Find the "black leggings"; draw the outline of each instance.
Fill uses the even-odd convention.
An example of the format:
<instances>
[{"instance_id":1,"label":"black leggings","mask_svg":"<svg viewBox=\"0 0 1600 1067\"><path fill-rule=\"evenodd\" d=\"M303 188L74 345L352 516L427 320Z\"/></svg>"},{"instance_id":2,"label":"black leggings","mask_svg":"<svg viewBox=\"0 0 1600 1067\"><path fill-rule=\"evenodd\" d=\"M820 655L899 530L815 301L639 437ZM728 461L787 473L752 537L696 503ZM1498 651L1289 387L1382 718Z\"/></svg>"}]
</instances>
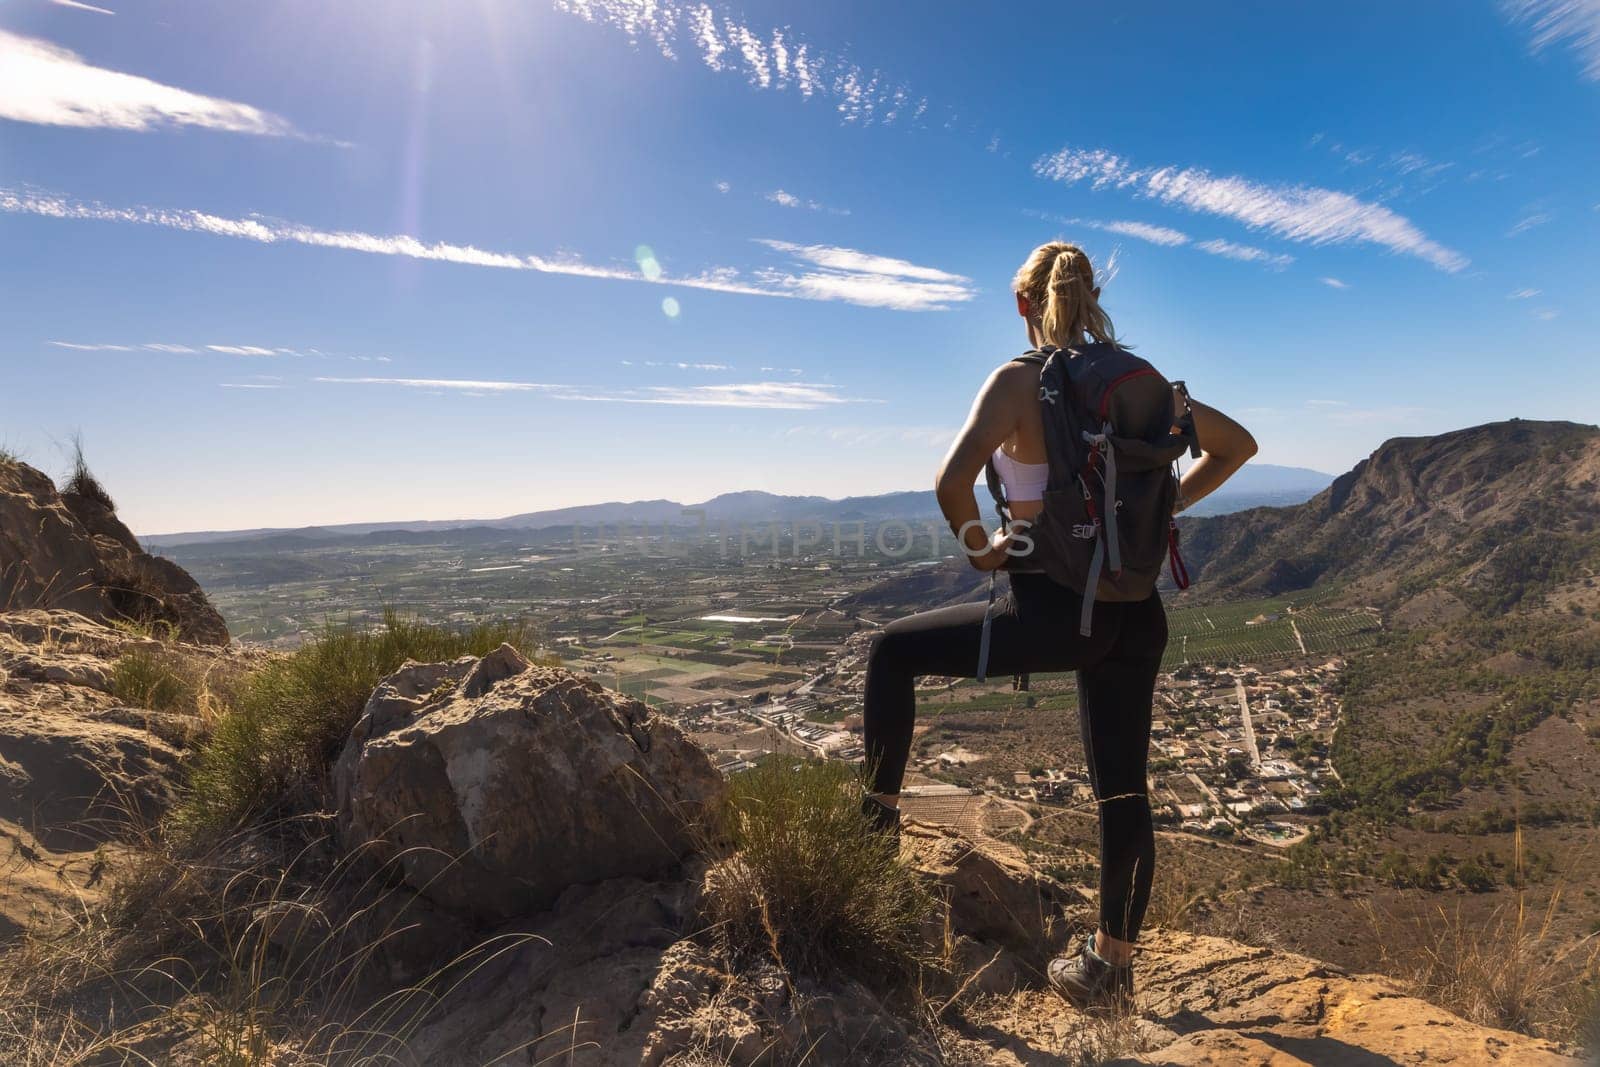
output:
<instances>
[{"instance_id":1,"label":"black leggings","mask_svg":"<svg viewBox=\"0 0 1600 1067\"><path fill-rule=\"evenodd\" d=\"M1010 591L995 603L988 670L993 676L1077 670L1080 726L1089 778L1099 805L1101 867L1100 926L1110 937L1135 941L1148 901L1156 852L1146 779L1154 683L1167 640L1166 617L1158 594L1139 602L1095 604L1090 637L1079 634L1080 595L1041 574L1009 575ZM872 791L889 795L900 792L913 735L915 678L925 675L974 677L985 603L971 603L917 614L892 622L873 641L866 677L864 720L867 765L873 769Z\"/></svg>"}]
</instances>

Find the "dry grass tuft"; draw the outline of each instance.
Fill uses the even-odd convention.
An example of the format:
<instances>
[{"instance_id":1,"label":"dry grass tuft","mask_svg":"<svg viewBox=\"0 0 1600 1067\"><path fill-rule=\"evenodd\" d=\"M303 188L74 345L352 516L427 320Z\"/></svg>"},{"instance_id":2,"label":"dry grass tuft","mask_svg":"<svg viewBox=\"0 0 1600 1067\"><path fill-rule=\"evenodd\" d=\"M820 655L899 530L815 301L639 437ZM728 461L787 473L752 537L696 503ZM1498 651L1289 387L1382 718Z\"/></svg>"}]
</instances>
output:
<instances>
[{"instance_id":1,"label":"dry grass tuft","mask_svg":"<svg viewBox=\"0 0 1600 1067\"><path fill-rule=\"evenodd\" d=\"M141 839L114 875L113 890L102 905L86 908L62 930L25 935L0 962L0 1042L10 1065L200 1062L240 1066L403 1062L406 1043L444 997L480 967L529 939L501 938L477 945L415 982L395 990L386 980L385 945L405 932L404 891L388 888L393 870L366 863L362 853L338 857L322 835L321 819L304 818L222 837L204 851L175 851L153 836Z\"/></svg>"},{"instance_id":2,"label":"dry grass tuft","mask_svg":"<svg viewBox=\"0 0 1600 1067\"><path fill-rule=\"evenodd\" d=\"M1193 928L1198 912L1206 897L1206 889L1197 882L1187 868L1181 865L1167 864L1156 864L1150 897L1145 916L1145 926L1175 930L1189 930Z\"/></svg>"},{"instance_id":3,"label":"dry grass tuft","mask_svg":"<svg viewBox=\"0 0 1600 1067\"><path fill-rule=\"evenodd\" d=\"M1421 996L1479 1024L1562 1041L1579 1040L1593 1008L1595 991L1600 984L1600 941L1595 934L1575 941L1559 942L1551 936L1551 924L1562 896L1558 889L1542 915L1530 916L1521 904L1498 907L1488 922L1464 918L1459 905L1453 911L1441 908L1409 922L1373 912L1369 917L1381 944L1412 944L1419 953L1385 968L1411 984Z\"/></svg>"},{"instance_id":4,"label":"dry grass tuft","mask_svg":"<svg viewBox=\"0 0 1600 1067\"><path fill-rule=\"evenodd\" d=\"M62 488L63 492L76 494L99 504L114 513L116 509L114 501L110 494L91 472L86 462L81 435L75 434L72 439L72 467Z\"/></svg>"},{"instance_id":5,"label":"dry grass tuft","mask_svg":"<svg viewBox=\"0 0 1600 1067\"><path fill-rule=\"evenodd\" d=\"M113 665L110 681L113 695L133 706L158 711L175 711L199 715L201 677L185 657L145 648L125 652Z\"/></svg>"},{"instance_id":6,"label":"dry grass tuft","mask_svg":"<svg viewBox=\"0 0 1600 1067\"><path fill-rule=\"evenodd\" d=\"M928 921L938 913L939 900L921 878L899 859L898 841L870 833L859 809L861 788L855 769L842 764L775 757L733 779L723 825L728 852L709 879L708 908L722 946L734 967L767 957L789 972L818 976L843 975L883 987L914 988L922 971L945 967L928 938Z\"/></svg>"},{"instance_id":7,"label":"dry grass tuft","mask_svg":"<svg viewBox=\"0 0 1600 1067\"><path fill-rule=\"evenodd\" d=\"M1126 1002L1113 1011L1097 1014L1079 1014L1082 1024L1068 1034L1059 1053L1063 1062L1071 1067L1095 1067L1124 1061L1128 1057L1148 1051L1153 1047L1150 1030L1143 1025L1135 1004Z\"/></svg>"}]
</instances>

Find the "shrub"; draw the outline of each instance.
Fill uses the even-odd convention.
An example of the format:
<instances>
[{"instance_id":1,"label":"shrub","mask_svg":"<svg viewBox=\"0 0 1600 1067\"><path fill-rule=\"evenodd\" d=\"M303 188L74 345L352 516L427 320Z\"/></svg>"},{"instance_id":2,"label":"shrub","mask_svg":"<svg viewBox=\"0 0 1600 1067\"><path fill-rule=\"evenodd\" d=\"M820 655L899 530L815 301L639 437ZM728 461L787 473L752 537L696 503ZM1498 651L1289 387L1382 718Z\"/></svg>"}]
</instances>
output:
<instances>
[{"instance_id":1,"label":"shrub","mask_svg":"<svg viewBox=\"0 0 1600 1067\"><path fill-rule=\"evenodd\" d=\"M733 778L722 825L729 853L713 873L707 907L734 966L767 956L787 970L819 976L838 973L877 984L896 984L938 965L925 926L939 904L931 889L900 859L897 842L869 832L860 812L861 787L855 769L843 764L775 757Z\"/></svg>"},{"instance_id":2,"label":"shrub","mask_svg":"<svg viewBox=\"0 0 1600 1067\"><path fill-rule=\"evenodd\" d=\"M1468 860L1458 867L1456 875L1463 887L1473 892L1484 892L1493 888L1495 884L1493 876L1487 868L1473 860Z\"/></svg>"},{"instance_id":3,"label":"shrub","mask_svg":"<svg viewBox=\"0 0 1600 1067\"><path fill-rule=\"evenodd\" d=\"M504 642L530 649L537 646L536 631L525 622L482 623L461 629L432 626L387 610L381 629L363 630L349 624L331 625L289 656L271 662L238 682L230 705L218 717L191 770L188 795L174 813L176 828L185 833L217 831L287 803L287 811L309 810L322 802L328 769L378 682L409 659L424 662L446 661L464 655L485 655Z\"/></svg>"},{"instance_id":4,"label":"shrub","mask_svg":"<svg viewBox=\"0 0 1600 1067\"><path fill-rule=\"evenodd\" d=\"M198 695L198 688L193 678L171 657L147 649L138 649L124 654L115 662L110 680L112 694L131 705L158 711L195 711Z\"/></svg>"}]
</instances>

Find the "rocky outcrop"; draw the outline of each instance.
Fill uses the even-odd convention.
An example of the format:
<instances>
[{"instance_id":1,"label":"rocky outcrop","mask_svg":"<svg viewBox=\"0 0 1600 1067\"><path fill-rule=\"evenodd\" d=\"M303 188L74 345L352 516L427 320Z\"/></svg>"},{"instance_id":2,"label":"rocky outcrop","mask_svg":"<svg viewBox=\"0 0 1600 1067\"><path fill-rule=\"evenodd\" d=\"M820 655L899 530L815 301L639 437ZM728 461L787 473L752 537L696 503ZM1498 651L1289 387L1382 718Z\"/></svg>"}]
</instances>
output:
<instances>
[{"instance_id":1,"label":"rocky outcrop","mask_svg":"<svg viewBox=\"0 0 1600 1067\"><path fill-rule=\"evenodd\" d=\"M1136 1017L1113 1025L1093 1023L1064 1006L1052 992L1022 990L1004 1007L1012 1035L986 1062L1007 1067L1077 1061L1059 1058L1061 1051L1091 1048L1111 1053L1093 1062L1177 1066L1280 1067L1297 1064L1360 1065L1447 1064L1459 1067L1578 1067L1579 1059L1551 1042L1474 1024L1407 993L1390 980L1373 975L1352 974L1301 956L1212 937L1157 930L1144 939L1137 963Z\"/></svg>"},{"instance_id":2,"label":"rocky outcrop","mask_svg":"<svg viewBox=\"0 0 1600 1067\"><path fill-rule=\"evenodd\" d=\"M101 889L108 858L128 835L152 824L175 798L184 750L199 731L193 711L158 711L136 705L119 686L119 659L142 657L193 677L219 677L260 657L243 649L177 645L131 635L68 610L0 611L0 866L0 938L59 917L63 907L77 913Z\"/></svg>"},{"instance_id":3,"label":"rocky outcrop","mask_svg":"<svg viewBox=\"0 0 1600 1067\"><path fill-rule=\"evenodd\" d=\"M147 554L104 501L77 493L58 493L48 476L22 463L0 462L0 611L55 607L75 611L97 621L128 620L170 628L176 638L193 643L223 646L230 638L225 624L191 576L169 560Z\"/></svg>"},{"instance_id":4,"label":"rocky outcrop","mask_svg":"<svg viewBox=\"0 0 1600 1067\"><path fill-rule=\"evenodd\" d=\"M1168 932L1160 937L1142 954L1144 1015L1172 1039L1143 1056L1144 1062L1165 1065L1231 1064L1240 1067L1262 1067L1298 1060L1313 1064L1362 1063L1504 1065L1520 1067L1567 1067L1577 1062L1552 1043L1473 1024L1405 992L1390 981L1373 975L1350 974L1302 956L1246 946L1217 938Z\"/></svg>"},{"instance_id":5,"label":"rocky outcrop","mask_svg":"<svg viewBox=\"0 0 1600 1067\"><path fill-rule=\"evenodd\" d=\"M446 909L491 922L549 907L570 886L625 876L657 877L693 850L698 828L720 802L725 784L704 751L686 740L676 727L639 703L558 668L535 667L508 645L487 656L434 664L409 664L379 684L335 764L334 780L341 845L398 867L406 884Z\"/></svg>"},{"instance_id":6,"label":"rocky outcrop","mask_svg":"<svg viewBox=\"0 0 1600 1067\"><path fill-rule=\"evenodd\" d=\"M130 707L112 691L116 658L129 650L162 647L155 641L130 636L68 611L0 612L0 820L28 828L30 835L54 848L80 847L105 840L130 818L151 819L170 803L179 763L175 728L162 737L163 713Z\"/></svg>"}]
</instances>

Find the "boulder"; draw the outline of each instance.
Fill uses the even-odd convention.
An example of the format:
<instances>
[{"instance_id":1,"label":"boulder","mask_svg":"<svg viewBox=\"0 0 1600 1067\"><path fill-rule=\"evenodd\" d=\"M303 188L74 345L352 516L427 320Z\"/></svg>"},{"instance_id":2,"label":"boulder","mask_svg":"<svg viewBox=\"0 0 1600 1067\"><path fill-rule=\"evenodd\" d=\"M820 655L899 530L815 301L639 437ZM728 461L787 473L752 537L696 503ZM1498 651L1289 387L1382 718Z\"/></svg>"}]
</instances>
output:
<instances>
[{"instance_id":1,"label":"boulder","mask_svg":"<svg viewBox=\"0 0 1600 1067\"><path fill-rule=\"evenodd\" d=\"M903 858L937 888L947 907L950 932L982 944L1018 953L1025 964L1039 973L1052 952L1063 948L1070 933L1063 915L1087 903L1077 893L1031 867L1020 850L993 840L979 844L948 829L905 820L902 833Z\"/></svg>"},{"instance_id":2,"label":"boulder","mask_svg":"<svg viewBox=\"0 0 1600 1067\"><path fill-rule=\"evenodd\" d=\"M225 645L230 640L226 625L193 578L171 561L147 554L104 501L74 493L59 493L47 475L25 464L0 460L0 611L31 609L68 609L98 621L128 620L170 627L175 637L194 644Z\"/></svg>"},{"instance_id":3,"label":"boulder","mask_svg":"<svg viewBox=\"0 0 1600 1067\"><path fill-rule=\"evenodd\" d=\"M443 907L489 923L547 908L571 885L627 876L661 876L694 850L703 824L721 802L726 785L704 752L644 705L561 669L535 666L507 644L482 659L464 657L452 663L407 664L377 687L340 754L333 773L341 847L395 866L406 885Z\"/></svg>"},{"instance_id":4,"label":"boulder","mask_svg":"<svg viewBox=\"0 0 1600 1067\"><path fill-rule=\"evenodd\" d=\"M108 721L98 721L46 708L19 706L0 698L0 819L28 827L36 837L52 846L78 846L105 839L121 829L128 820L150 821L171 803L180 758L178 752L149 731Z\"/></svg>"}]
</instances>

